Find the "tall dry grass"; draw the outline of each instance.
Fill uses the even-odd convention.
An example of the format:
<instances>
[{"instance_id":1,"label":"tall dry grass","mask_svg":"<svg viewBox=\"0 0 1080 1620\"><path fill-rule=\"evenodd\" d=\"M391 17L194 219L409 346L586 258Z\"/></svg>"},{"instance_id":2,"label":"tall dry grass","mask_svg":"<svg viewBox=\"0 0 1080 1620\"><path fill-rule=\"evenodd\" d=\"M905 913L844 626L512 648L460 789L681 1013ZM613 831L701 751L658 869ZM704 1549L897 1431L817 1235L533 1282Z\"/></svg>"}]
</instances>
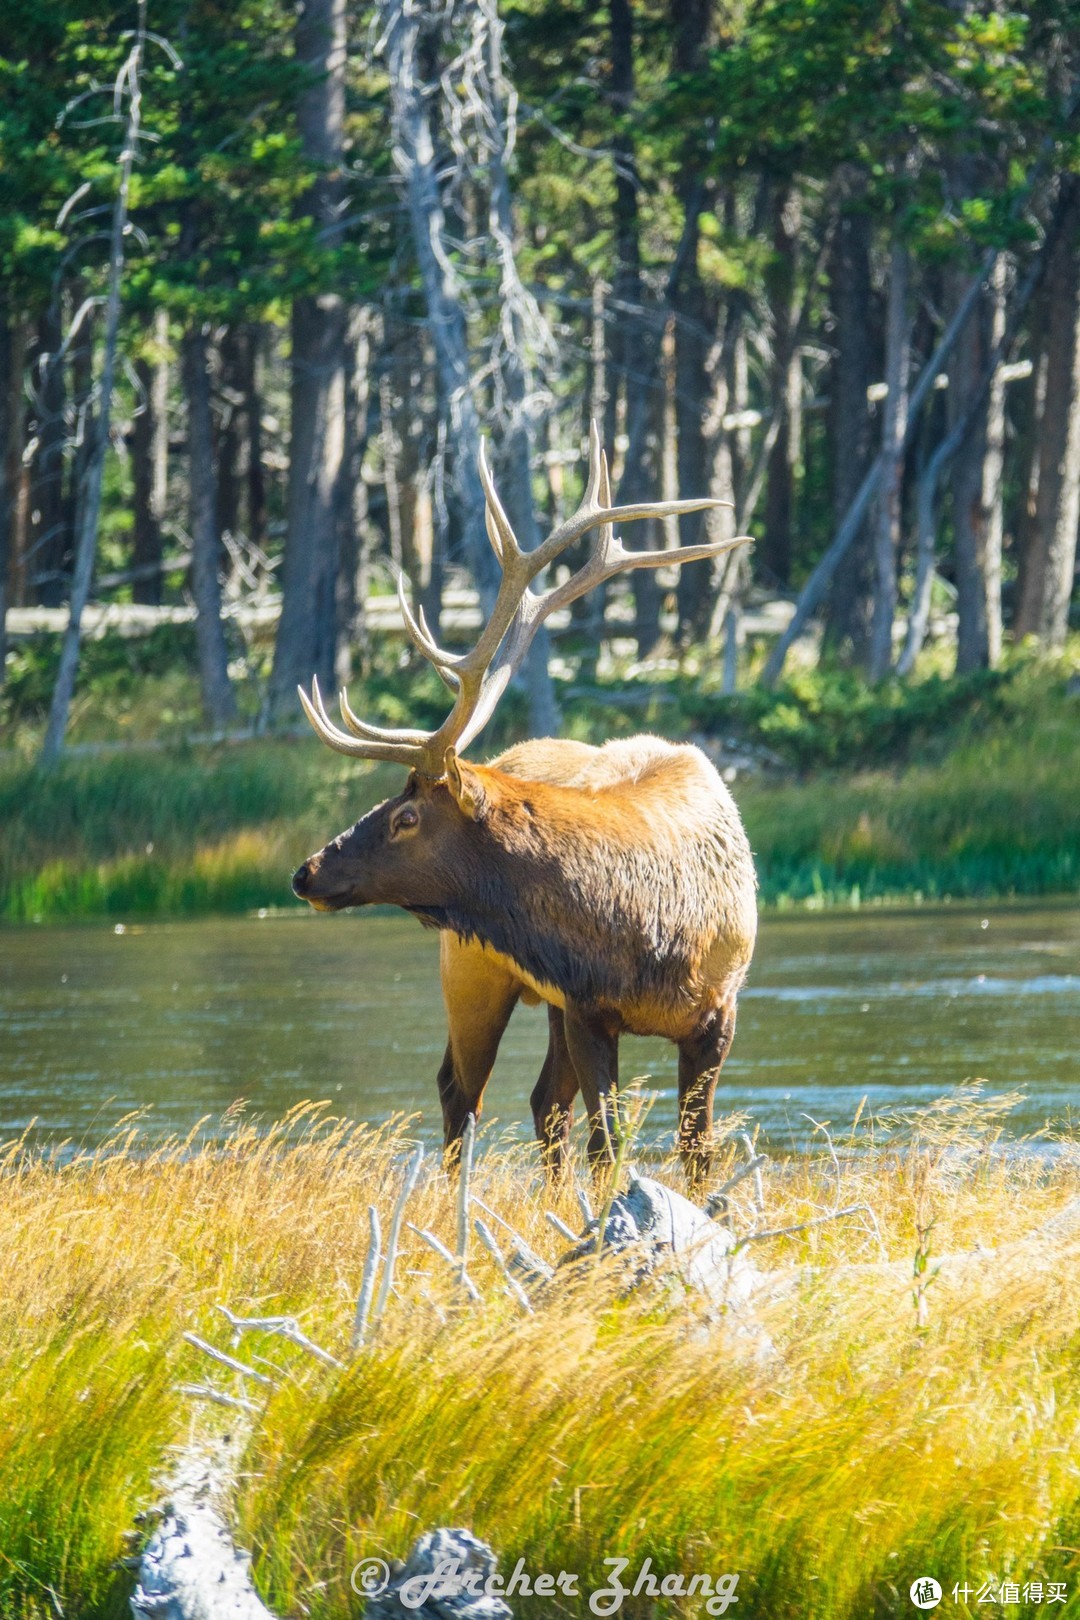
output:
<instances>
[{"instance_id":1,"label":"tall dry grass","mask_svg":"<svg viewBox=\"0 0 1080 1620\"><path fill-rule=\"evenodd\" d=\"M863 1119L823 1141L820 1153L767 1168L761 1210L750 1178L731 1195L736 1232L800 1228L750 1245L755 1263L775 1277L755 1308L772 1350L732 1319L712 1323L700 1302L664 1291L621 1297L616 1276L591 1267L525 1316L475 1238L468 1264L484 1303L466 1302L449 1267L407 1229L387 1310L356 1357L348 1349L373 1203L386 1233L411 1147L407 1120L374 1131L303 1109L269 1132L238 1119L222 1141L146 1147L134 1125L102 1154L56 1164L14 1145L3 1160L0 1234L5 1270L0 1330L0 1614L118 1614L128 1576L111 1568L173 1445L205 1426L239 1420L175 1394L178 1382L210 1382L235 1395L244 1383L183 1341L184 1330L230 1345L219 1304L246 1315L295 1314L306 1332L346 1365L336 1370L274 1337L246 1336L238 1353L276 1366L275 1388L246 1387L255 1404L236 1504L241 1540L254 1548L259 1585L279 1614L334 1617L359 1612L348 1575L363 1556L401 1557L422 1529L463 1523L494 1544L507 1571L522 1556L534 1571L576 1571L584 1591L606 1584L605 1557L651 1558L660 1572L740 1572L738 1615L844 1617L907 1612L910 1580L934 1573L950 1595L953 1584L1054 1579L1074 1588L1080 1497L1080 1222L1040 1236L1080 1192L1080 1153L1068 1142L1051 1153L996 1146L1008 1105L968 1091L918 1115ZM495 1141L478 1157L474 1193L550 1261L562 1251L531 1150ZM456 1245L454 1188L432 1163L409 1200L407 1219ZM700 1613L693 1603L628 1598L621 1612L635 1617ZM517 1600L518 1614L588 1613L586 1599ZM820 1215L855 1204L872 1210L888 1264L868 1214L806 1226ZM722 1176L742 1152L734 1138L723 1146ZM569 1189L554 1207L578 1225ZM940 1256L969 1255L933 1274ZM917 1284L915 1257L930 1255Z\"/></svg>"}]
</instances>

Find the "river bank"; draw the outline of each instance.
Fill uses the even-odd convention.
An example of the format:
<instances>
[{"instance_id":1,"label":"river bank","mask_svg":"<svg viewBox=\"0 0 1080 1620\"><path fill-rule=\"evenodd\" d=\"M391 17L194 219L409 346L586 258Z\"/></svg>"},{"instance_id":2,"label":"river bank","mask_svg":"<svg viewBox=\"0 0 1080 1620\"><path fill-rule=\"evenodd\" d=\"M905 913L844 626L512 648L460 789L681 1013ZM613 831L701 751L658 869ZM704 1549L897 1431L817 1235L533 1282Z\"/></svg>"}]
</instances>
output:
<instances>
[{"instance_id":1,"label":"river bank","mask_svg":"<svg viewBox=\"0 0 1080 1620\"><path fill-rule=\"evenodd\" d=\"M919 700L934 721L928 739L904 709L888 749L870 739L888 725L888 702L851 714L833 694L831 705L773 701L750 740L769 738L786 752L776 768L748 772L737 763L745 754L745 732L726 749L724 736L707 739L719 762L736 761L733 789L752 840L765 905L780 906L1076 894L1080 889L1080 704L1059 674L1034 673L972 709L969 692L958 720L948 723L948 689ZM303 857L399 787L401 770L345 761L303 735L276 741L254 739L221 746L182 744L71 757L48 776L11 757L0 768L0 921L17 922L103 917L144 918L255 910L290 904L289 875ZM671 735L701 736L701 716L691 708L643 713L640 723ZM601 707L586 726L579 711L570 730L594 737L632 726L633 716L608 714Z\"/></svg>"}]
</instances>

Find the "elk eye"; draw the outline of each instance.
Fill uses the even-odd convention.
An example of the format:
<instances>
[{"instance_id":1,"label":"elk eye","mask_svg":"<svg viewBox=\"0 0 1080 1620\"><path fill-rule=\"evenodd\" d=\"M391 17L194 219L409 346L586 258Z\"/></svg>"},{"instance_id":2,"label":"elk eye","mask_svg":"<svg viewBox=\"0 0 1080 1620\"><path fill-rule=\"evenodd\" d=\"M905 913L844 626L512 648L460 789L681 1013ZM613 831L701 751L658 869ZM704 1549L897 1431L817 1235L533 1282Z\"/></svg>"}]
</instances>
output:
<instances>
[{"instance_id":1,"label":"elk eye","mask_svg":"<svg viewBox=\"0 0 1080 1620\"><path fill-rule=\"evenodd\" d=\"M395 818L392 830L394 835L406 830L415 828L419 822L419 814L415 807L406 804L399 811Z\"/></svg>"}]
</instances>

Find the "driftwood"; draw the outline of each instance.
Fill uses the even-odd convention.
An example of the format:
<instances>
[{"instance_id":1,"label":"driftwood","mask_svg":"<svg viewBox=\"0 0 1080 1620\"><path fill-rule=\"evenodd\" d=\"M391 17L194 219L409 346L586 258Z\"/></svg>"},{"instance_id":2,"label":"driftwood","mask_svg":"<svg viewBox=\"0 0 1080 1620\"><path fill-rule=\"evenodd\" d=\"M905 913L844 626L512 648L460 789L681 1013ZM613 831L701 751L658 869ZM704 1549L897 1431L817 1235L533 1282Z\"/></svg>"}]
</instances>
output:
<instances>
[{"instance_id":1,"label":"driftwood","mask_svg":"<svg viewBox=\"0 0 1080 1620\"><path fill-rule=\"evenodd\" d=\"M581 1261L598 1252L626 1255L629 1286L637 1287L656 1274L676 1275L685 1286L701 1293L714 1304L738 1308L746 1304L760 1280L760 1274L739 1247L733 1230L713 1219L684 1196L652 1178L630 1171L628 1189L612 1198L598 1247L598 1221L591 1222L580 1240L562 1258L560 1265Z\"/></svg>"},{"instance_id":2,"label":"driftwood","mask_svg":"<svg viewBox=\"0 0 1080 1620\"><path fill-rule=\"evenodd\" d=\"M140 1559L136 1589L130 1600L133 1620L276 1620L257 1595L251 1576L251 1554L237 1546L228 1527L223 1504L232 1477L233 1457L192 1452L185 1454L169 1492L162 1522L151 1536ZM364 1612L368 1620L416 1614L422 1620L512 1620L512 1611L499 1597L458 1588L483 1584L498 1571L496 1556L489 1547L465 1529L439 1529L419 1537L405 1562L392 1568L376 1557L361 1561L351 1573L353 1589L368 1600Z\"/></svg>"}]
</instances>

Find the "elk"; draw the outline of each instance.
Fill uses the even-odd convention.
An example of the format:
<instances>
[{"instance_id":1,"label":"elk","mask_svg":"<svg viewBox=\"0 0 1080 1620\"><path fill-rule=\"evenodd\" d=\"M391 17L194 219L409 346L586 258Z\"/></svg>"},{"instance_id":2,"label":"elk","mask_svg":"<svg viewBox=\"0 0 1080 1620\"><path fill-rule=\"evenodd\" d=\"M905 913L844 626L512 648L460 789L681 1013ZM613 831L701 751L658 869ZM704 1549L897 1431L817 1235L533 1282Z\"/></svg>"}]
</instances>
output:
<instances>
[{"instance_id":1,"label":"elk","mask_svg":"<svg viewBox=\"0 0 1080 1620\"><path fill-rule=\"evenodd\" d=\"M453 654L435 643L422 613L414 617L401 580L398 597L407 634L454 694L450 713L435 732L380 728L357 719L343 690L338 701L346 732L330 721L316 680L300 700L315 733L330 747L354 757L397 762L410 768L405 787L305 861L293 876L294 894L325 912L376 903L397 905L440 933L440 970L450 1035L438 1076L446 1149L452 1158L470 1114L477 1116L502 1036L516 1003L547 1004L550 1045L530 1103L545 1162L555 1175L565 1164L575 1096L580 1089L590 1120L589 1155L595 1165L607 1157L617 1105L619 1036L624 1032L669 1038L678 1047L679 1143L689 1174L698 1178L709 1170L714 1090L734 1034L737 996L750 962L756 934L756 879L750 848L735 804L713 765L699 749L643 735L598 746L549 738L516 745L485 766L460 757L488 722L541 622L597 585L624 571L714 557L748 540L748 536L654 551L628 552L614 533L614 523L701 511L723 503L708 499L667 501L612 508L607 461L592 425L589 476L581 507L532 552L522 552L498 497L483 450L480 459L489 538L502 570L491 614L471 651ZM596 529L599 539L585 562L567 578L535 593L531 584L586 532Z\"/></svg>"}]
</instances>

